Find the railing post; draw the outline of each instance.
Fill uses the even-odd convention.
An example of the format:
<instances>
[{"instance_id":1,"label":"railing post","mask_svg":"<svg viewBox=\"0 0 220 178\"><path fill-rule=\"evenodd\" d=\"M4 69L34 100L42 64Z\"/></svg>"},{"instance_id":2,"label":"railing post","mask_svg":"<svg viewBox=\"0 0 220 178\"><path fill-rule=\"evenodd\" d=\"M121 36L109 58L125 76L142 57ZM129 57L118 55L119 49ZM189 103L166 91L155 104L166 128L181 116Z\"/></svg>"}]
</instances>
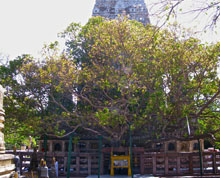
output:
<instances>
[{"instance_id":1,"label":"railing post","mask_svg":"<svg viewBox=\"0 0 220 178\"><path fill-rule=\"evenodd\" d=\"M131 178L133 178L133 164L132 151L132 142L131 129L131 123L130 122L128 123L129 127L129 136L130 150L130 160L131 174Z\"/></svg>"},{"instance_id":2,"label":"railing post","mask_svg":"<svg viewBox=\"0 0 220 178\"><path fill-rule=\"evenodd\" d=\"M193 172L193 159L192 161L193 158L192 153L189 153L189 174L191 174L192 176Z\"/></svg>"},{"instance_id":3,"label":"railing post","mask_svg":"<svg viewBox=\"0 0 220 178\"><path fill-rule=\"evenodd\" d=\"M101 158L101 175L105 174L104 173L104 153L102 151Z\"/></svg>"},{"instance_id":4,"label":"railing post","mask_svg":"<svg viewBox=\"0 0 220 178\"><path fill-rule=\"evenodd\" d=\"M165 164L164 162L165 166L164 164L165 168L165 175L168 175L168 154L164 154Z\"/></svg>"},{"instance_id":5,"label":"railing post","mask_svg":"<svg viewBox=\"0 0 220 178\"><path fill-rule=\"evenodd\" d=\"M181 167L180 162L180 155L178 153L177 158L177 175L180 175L180 165Z\"/></svg>"},{"instance_id":6,"label":"railing post","mask_svg":"<svg viewBox=\"0 0 220 178\"><path fill-rule=\"evenodd\" d=\"M216 153L214 153L216 152L212 153L212 157L213 165L213 173L216 174L217 172L216 159Z\"/></svg>"},{"instance_id":7,"label":"railing post","mask_svg":"<svg viewBox=\"0 0 220 178\"><path fill-rule=\"evenodd\" d=\"M153 175L156 175L156 165L157 167L156 162L156 154L154 154L152 155L153 167Z\"/></svg>"},{"instance_id":8,"label":"railing post","mask_svg":"<svg viewBox=\"0 0 220 178\"><path fill-rule=\"evenodd\" d=\"M141 152L140 155L140 172L142 176L144 173L144 152Z\"/></svg>"},{"instance_id":9,"label":"railing post","mask_svg":"<svg viewBox=\"0 0 220 178\"><path fill-rule=\"evenodd\" d=\"M74 134L75 133L72 133L69 138L69 148L68 152L69 150L68 155L68 159L67 172L67 178L70 178L70 168L71 160L72 146L72 138Z\"/></svg>"},{"instance_id":10,"label":"railing post","mask_svg":"<svg viewBox=\"0 0 220 178\"><path fill-rule=\"evenodd\" d=\"M80 155L76 155L76 172L78 176L80 172Z\"/></svg>"},{"instance_id":11,"label":"railing post","mask_svg":"<svg viewBox=\"0 0 220 178\"><path fill-rule=\"evenodd\" d=\"M22 176L22 172L23 162L23 155L20 151L19 153L20 163L20 173Z\"/></svg>"},{"instance_id":12,"label":"railing post","mask_svg":"<svg viewBox=\"0 0 220 178\"><path fill-rule=\"evenodd\" d=\"M92 155L88 154L88 175L91 175L91 156Z\"/></svg>"},{"instance_id":13,"label":"railing post","mask_svg":"<svg viewBox=\"0 0 220 178\"><path fill-rule=\"evenodd\" d=\"M98 174L98 178L100 178L101 164L101 158L102 144L102 136L99 136L99 161Z\"/></svg>"},{"instance_id":14,"label":"railing post","mask_svg":"<svg viewBox=\"0 0 220 178\"><path fill-rule=\"evenodd\" d=\"M68 157L65 156L64 159L64 174L68 173L67 172L67 164L68 160L67 162L68 158Z\"/></svg>"},{"instance_id":15,"label":"railing post","mask_svg":"<svg viewBox=\"0 0 220 178\"><path fill-rule=\"evenodd\" d=\"M203 161L202 157L201 146L200 147L201 143L200 145L200 139L198 139L199 155L200 161L200 174L202 177L203 173Z\"/></svg>"}]
</instances>

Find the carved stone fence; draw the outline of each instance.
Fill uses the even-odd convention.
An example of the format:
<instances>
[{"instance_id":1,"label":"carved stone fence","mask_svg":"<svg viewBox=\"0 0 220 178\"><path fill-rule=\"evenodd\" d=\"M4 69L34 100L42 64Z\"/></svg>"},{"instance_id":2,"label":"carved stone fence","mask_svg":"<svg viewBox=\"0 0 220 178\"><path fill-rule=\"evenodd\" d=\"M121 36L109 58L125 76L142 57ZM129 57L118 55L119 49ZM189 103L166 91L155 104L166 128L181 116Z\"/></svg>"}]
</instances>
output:
<instances>
[{"instance_id":1,"label":"carved stone fence","mask_svg":"<svg viewBox=\"0 0 220 178\"><path fill-rule=\"evenodd\" d=\"M146 153L142 155L141 172L143 174L147 174L149 173L155 175L197 175L201 173L200 170L200 160L199 153ZM220 153L212 152L214 153L204 152L202 154L202 165L201 163L202 169L202 174L206 175L211 174L220 174Z\"/></svg>"},{"instance_id":2,"label":"carved stone fence","mask_svg":"<svg viewBox=\"0 0 220 178\"><path fill-rule=\"evenodd\" d=\"M98 154L86 153L72 153L71 156L71 160L70 171L71 175L77 176L78 175L86 175L97 174L98 172ZM58 172L60 176L65 175L66 175L67 171L68 152L50 153L48 151L46 159L47 165L49 168L51 167L52 159L54 156L58 162L59 170ZM28 171L28 169L30 166L31 155L34 153L32 152L19 151L16 153L20 158L21 166L20 170L21 174L23 174ZM39 163L42 158L44 159L45 157L44 153L40 152L38 152L38 161ZM13 154L12 150L7 152Z\"/></svg>"},{"instance_id":3,"label":"carved stone fence","mask_svg":"<svg viewBox=\"0 0 220 178\"><path fill-rule=\"evenodd\" d=\"M199 153L171 153L141 152L134 152L133 157L133 169L134 173L144 174L163 175L200 175L200 160ZM70 169L71 175L78 176L82 176L94 174L98 174L98 167L99 153L71 153L71 164ZM202 172L205 176L210 174L215 175L220 174L220 152L202 152ZM68 152L47 152L47 164L49 168L54 156L58 162L59 166L59 176L66 175L67 171ZM101 174L110 174L110 153L103 150L101 155ZM21 160L22 165L21 168L21 172L27 171L30 163L30 159L32 152L17 152ZM45 156L41 151L38 155L38 161ZM12 153L11 151L7 153Z\"/></svg>"}]
</instances>

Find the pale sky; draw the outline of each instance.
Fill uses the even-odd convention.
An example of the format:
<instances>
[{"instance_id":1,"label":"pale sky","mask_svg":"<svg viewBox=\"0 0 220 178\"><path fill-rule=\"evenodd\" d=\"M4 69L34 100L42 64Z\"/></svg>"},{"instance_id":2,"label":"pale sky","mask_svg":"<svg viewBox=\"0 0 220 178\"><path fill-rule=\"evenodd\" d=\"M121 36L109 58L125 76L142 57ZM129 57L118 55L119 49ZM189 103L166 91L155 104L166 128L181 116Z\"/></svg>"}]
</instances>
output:
<instances>
[{"instance_id":1,"label":"pale sky","mask_svg":"<svg viewBox=\"0 0 220 178\"><path fill-rule=\"evenodd\" d=\"M10 58L13 58L24 53L30 53L35 56L41 49L44 43L48 43L57 40L57 34L62 31L72 22L80 22L83 24L85 24L91 16L95 0L0 0L0 53L6 54L10 55Z\"/></svg>"},{"instance_id":2,"label":"pale sky","mask_svg":"<svg viewBox=\"0 0 220 178\"><path fill-rule=\"evenodd\" d=\"M52 42L58 40L57 35L58 33L63 31L71 22L80 22L81 24L85 24L91 16L95 0L0 0L0 54L9 55L10 59L14 59L16 56L24 54L31 54L36 57L44 45L43 44ZM214 42L217 38L213 35L207 34L206 38L210 40L212 37ZM154 21L150 16L152 22ZM147 0L150 1L155 1L153 0Z\"/></svg>"}]
</instances>

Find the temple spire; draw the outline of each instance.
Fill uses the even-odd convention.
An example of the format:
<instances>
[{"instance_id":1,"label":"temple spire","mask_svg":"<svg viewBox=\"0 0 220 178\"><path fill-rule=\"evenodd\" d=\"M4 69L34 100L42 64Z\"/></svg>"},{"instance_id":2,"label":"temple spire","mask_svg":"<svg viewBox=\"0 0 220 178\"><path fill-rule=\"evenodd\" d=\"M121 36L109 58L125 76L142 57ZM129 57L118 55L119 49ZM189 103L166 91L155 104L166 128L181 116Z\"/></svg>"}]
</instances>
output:
<instances>
[{"instance_id":1,"label":"temple spire","mask_svg":"<svg viewBox=\"0 0 220 178\"><path fill-rule=\"evenodd\" d=\"M96 0L95 6L94 7L92 16L99 16L104 17L110 19L114 19L118 17L118 15L128 15L129 19L133 19L143 23L145 25L149 23L150 23L149 17L148 15L148 11L145 3L144 0Z\"/></svg>"}]
</instances>

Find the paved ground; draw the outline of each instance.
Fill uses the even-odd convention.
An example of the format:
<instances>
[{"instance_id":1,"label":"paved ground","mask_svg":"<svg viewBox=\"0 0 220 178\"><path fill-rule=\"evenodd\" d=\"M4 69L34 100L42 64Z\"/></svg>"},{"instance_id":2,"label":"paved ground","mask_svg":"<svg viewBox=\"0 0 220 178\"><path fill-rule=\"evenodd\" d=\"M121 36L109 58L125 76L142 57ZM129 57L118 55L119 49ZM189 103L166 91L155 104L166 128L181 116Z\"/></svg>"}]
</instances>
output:
<instances>
[{"instance_id":1,"label":"paved ground","mask_svg":"<svg viewBox=\"0 0 220 178\"><path fill-rule=\"evenodd\" d=\"M121 175L111 176L109 175L101 175L100 178L130 178L132 177ZM156 178L154 176L150 175L134 175L134 178ZM99 176L95 175L91 175L86 178L96 178Z\"/></svg>"},{"instance_id":2,"label":"paved ground","mask_svg":"<svg viewBox=\"0 0 220 178\"><path fill-rule=\"evenodd\" d=\"M161 176L145 175L134 175L134 178L220 178L220 175L213 175L197 176L166 176L168 177ZM109 175L101 175L100 178L130 178L132 177L121 175L111 176ZM91 175L87 177L70 177L73 178L98 178L98 175ZM26 176L21 176L21 178L30 178L32 177ZM59 176L59 178L66 178L66 175L65 177L63 176Z\"/></svg>"},{"instance_id":3,"label":"paved ground","mask_svg":"<svg viewBox=\"0 0 220 178\"><path fill-rule=\"evenodd\" d=\"M157 176L157 177L150 175L134 175L134 178L220 178L220 175L216 175L212 176L214 175L206 176L208 175L204 176L177 176L163 177ZM100 178L132 178L127 176L122 176L118 175L113 177L109 175L101 175ZM88 178L98 178L98 176L96 175L92 175L90 176L86 177Z\"/></svg>"}]
</instances>

